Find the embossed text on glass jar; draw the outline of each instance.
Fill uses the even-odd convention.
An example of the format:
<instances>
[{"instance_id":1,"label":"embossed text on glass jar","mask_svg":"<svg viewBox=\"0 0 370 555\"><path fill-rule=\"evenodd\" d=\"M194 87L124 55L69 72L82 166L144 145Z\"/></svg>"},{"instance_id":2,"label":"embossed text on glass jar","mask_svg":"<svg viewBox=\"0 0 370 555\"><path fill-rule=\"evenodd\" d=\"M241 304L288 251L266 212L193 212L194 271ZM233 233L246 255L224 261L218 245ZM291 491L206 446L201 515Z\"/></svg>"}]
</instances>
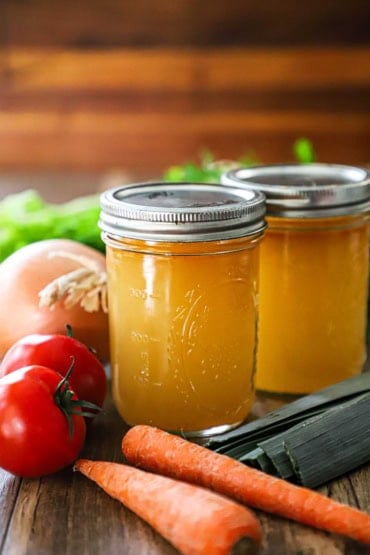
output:
<instances>
[{"instance_id":1,"label":"embossed text on glass jar","mask_svg":"<svg viewBox=\"0 0 370 555\"><path fill-rule=\"evenodd\" d=\"M251 228L244 222L237 232L220 231L220 225L202 222L198 231L192 225L182 240L165 239L162 233L150 232L151 238L137 237L138 233L125 233L134 237L119 237L115 234L106 233L111 345L111 358L114 402L127 424L147 423L169 430L202 435L233 427L245 419L253 401L255 362L257 339L259 246L263 225L259 211L259 223ZM189 211L194 203L205 205L211 202L214 186L188 188L186 200L174 197L154 199L164 212L170 202L176 209L177 203L190 205L182 208ZM228 202L220 186L218 203ZM147 195L136 202L148 202ZM207 228L205 241L203 227Z\"/></svg>"}]
</instances>

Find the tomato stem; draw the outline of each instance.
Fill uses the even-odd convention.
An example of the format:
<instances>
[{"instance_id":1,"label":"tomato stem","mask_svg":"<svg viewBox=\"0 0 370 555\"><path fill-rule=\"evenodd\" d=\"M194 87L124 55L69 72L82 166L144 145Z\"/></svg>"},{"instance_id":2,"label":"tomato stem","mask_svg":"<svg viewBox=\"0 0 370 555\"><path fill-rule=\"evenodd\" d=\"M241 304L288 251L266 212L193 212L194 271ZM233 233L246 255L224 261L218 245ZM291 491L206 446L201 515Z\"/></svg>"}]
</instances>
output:
<instances>
[{"instance_id":1,"label":"tomato stem","mask_svg":"<svg viewBox=\"0 0 370 555\"><path fill-rule=\"evenodd\" d=\"M84 417L94 417L96 413L102 410L99 406L85 400L73 399L74 391L70 388L69 379L73 371L75 364L75 358L71 356L71 364L65 376L62 378L58 384L54 394L54 398L55 402L67 419L69 432L69 436L72 438L74 433L74 429L72 415L78 415Z\"/></svg>"}]
</instances>

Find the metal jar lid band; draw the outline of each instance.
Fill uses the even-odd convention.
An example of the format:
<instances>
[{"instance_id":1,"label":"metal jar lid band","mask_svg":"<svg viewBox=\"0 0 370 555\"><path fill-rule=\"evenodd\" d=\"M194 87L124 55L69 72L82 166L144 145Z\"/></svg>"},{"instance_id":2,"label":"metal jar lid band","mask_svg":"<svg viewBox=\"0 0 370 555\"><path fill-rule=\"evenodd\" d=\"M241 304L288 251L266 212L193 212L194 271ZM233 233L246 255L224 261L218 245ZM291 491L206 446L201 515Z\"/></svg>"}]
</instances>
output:
<instances>
[{"instance_id":1,"label":"metal jar lid band","mask_svg":"<svg viewBox=\"0 0 370 555\"><path fill-rule=\"evenodd\" d=\"M183 242L216 240L240 237L259 232L264 230L265 196L257 191L247 190L219 185L184 183L173 184L158 182L150 182L117 188L108 190L101 195L101 214L99 224L102 230L114 236L159 241L179 241Z\"/></svg>"},{"instance_id":2,"label":"metal jar lid band","mask_svg":"<svg viewBox=\"0 0 370 555\"><path fill-rule=\"evenodd\" d=\"M235 169L223 174L221 181L225 185L236 187L249 188L263 192L266 196L267 211L269 215L289 217L303 217L310 218L345 215L368 212L370 195L370 172L364 168L342 165L313 163L315 164L282 164Z\"/></svg>"}]
</instances>

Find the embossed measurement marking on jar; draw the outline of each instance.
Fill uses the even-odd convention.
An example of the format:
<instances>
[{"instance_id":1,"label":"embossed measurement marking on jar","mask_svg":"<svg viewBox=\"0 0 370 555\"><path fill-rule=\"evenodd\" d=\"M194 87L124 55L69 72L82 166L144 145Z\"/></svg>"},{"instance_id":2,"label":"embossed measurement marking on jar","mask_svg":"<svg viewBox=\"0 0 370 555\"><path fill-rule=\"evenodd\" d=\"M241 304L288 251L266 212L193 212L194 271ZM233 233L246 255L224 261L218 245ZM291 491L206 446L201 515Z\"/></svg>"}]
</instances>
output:
<instances>
[{"instance_id":1,"label":"embossed measurement marking on jar","mask_svg":"<svg viewBox=\"0 0 370 555\"><path fill-rule=\"evenodd\" d=\"M160 343L160 339L157 338L145 333L143 333L136 331L132 331L130 335L132 341L138 343Z\"/></svg>"},{"instance_id":2,"label":"embossed measurement marking on jar","mask_svg":"<svg viewBox=\"0 0 370 555\"><path fill-rule=\"evenodd\" d=\"M129 290L129 295L132 297L139 299L145 300L149 298L154 299L159 299L161 295L158 295L151 293L144 289L142 289L130 287Z\"/></svg>"}]
</instances>

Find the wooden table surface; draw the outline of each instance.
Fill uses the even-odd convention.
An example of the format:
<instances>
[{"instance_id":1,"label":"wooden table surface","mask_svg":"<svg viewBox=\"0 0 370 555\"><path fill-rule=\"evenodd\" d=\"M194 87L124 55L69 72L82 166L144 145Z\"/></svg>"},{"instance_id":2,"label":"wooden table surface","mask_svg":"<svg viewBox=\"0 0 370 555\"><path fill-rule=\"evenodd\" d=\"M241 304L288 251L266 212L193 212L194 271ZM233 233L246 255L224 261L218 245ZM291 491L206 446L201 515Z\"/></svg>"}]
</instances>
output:
<instances>
[{"instance_id":1,"label":"wooden table surface","mask_svg":"<svg viewBox=\"0 0 370 555\"><path fill-rule=\"evenodd\" d=\"M36 480L20 479L0 470L0 554L7 555L174 555L178 552L141 520L103 492L93 483L69 468L59 473ZM362 555L370 553L370 547L256 511L263 528L263 542L260 555ZM123 458L120 452L121 439L126 429L125 425L118 415L109 398L105 412L97 417L90 427L86 444L82 455L89 458L122 462ZM321 492L335 499L370 512L370 464L321 488ZM252 416L258 416L282 404L279 399L257 397Z\"/></svg>"}]
</instances>

